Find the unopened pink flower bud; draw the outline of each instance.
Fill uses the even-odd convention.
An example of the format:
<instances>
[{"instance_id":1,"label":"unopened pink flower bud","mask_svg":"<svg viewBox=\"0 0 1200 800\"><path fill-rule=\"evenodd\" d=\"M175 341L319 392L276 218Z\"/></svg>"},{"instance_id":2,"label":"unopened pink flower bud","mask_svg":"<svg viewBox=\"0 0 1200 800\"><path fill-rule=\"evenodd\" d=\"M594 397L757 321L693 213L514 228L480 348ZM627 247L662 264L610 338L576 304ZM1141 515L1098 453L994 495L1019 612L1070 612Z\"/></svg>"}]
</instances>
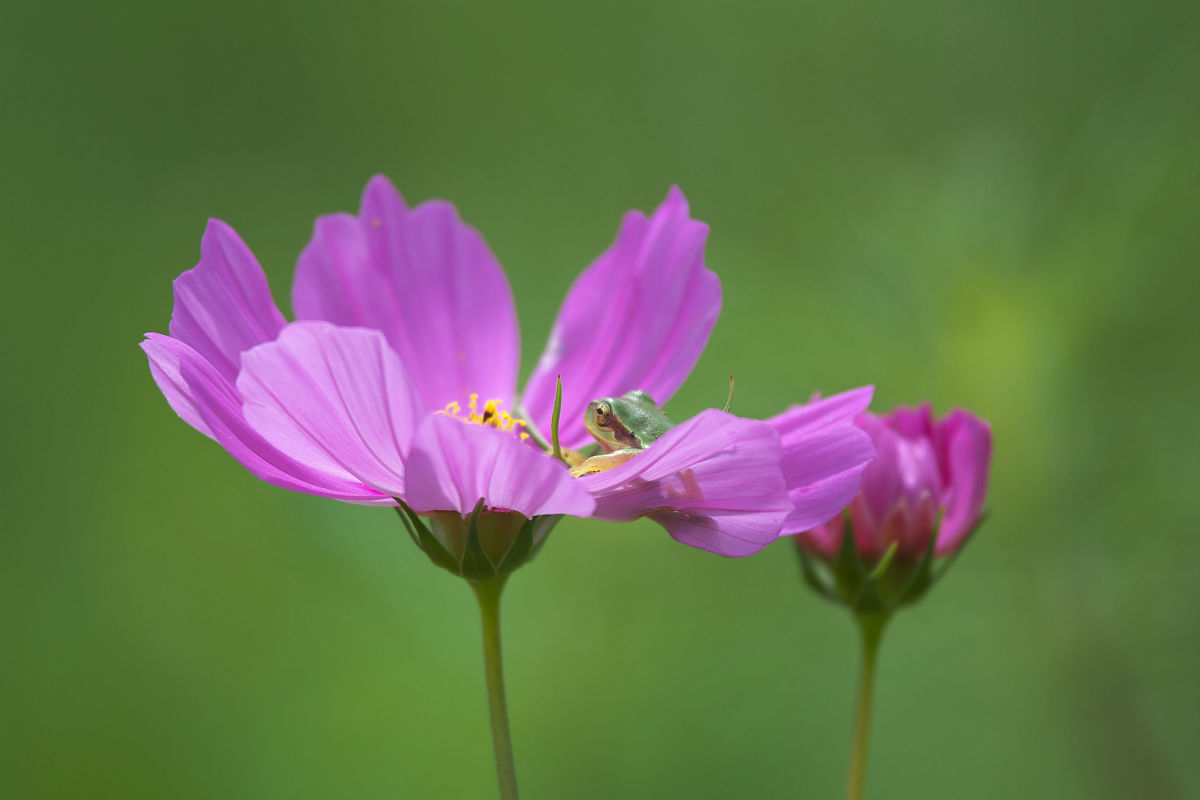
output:
<instances>
[{"instance_id":1,"label":"unopened pink flower bud","mask_svg":"<svg viewBox=\"0 0 1200 800\"><path fill-rule=\"evenodd\" d=\"M927 551L935 535L933 556L944 556L957 550L980 520L987 487L992 441L989 423L959 408L936 420L928 402L917 408L899 407L882 417L866 412L856 422L871 437L877 456L864 472L860 490L848 509L858 555L867 563L880 559L894 542L896 559L919 558ZM796 536L801 547L826 558L836 557L845 527L845 514Z\"/></svg>"}]
</instances>

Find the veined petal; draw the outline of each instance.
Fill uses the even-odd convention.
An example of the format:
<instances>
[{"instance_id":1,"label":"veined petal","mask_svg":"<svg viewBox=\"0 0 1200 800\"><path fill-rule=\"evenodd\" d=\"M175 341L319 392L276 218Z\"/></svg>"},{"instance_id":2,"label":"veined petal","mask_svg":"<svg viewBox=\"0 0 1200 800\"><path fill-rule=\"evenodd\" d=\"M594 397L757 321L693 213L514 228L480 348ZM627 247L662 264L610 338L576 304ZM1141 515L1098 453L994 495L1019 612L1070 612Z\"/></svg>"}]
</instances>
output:
<instances>
[{"instance_id":1,"label":"veined petal","mask_svg":"<svg viewBox=\"0 0 1200 800\"><path fill-rule=\"evenodd\" d=\"M432 414L421 424L408 457L407 486L404 499L416 511L454 511L466 516L482 498L489 509L507 509L531 517L539 515L564 514L581 517L591 516L596 502L560 462L523 443L513 434L482 425L467 423L445 414Z\"/></svg>"},{"instance_id":2,"label":"veined petal","mask_svg":"<svg viewBox=\"0 0 1200 800\"><path fill-rule=\"evenodd\" d=\"M439 407L477 393L483 399L513 400L519 357L519 339L512 293L501 267L478 232L461 220L452 204L435 200L410 210L389 180L379 175L367 183L359 216L339 214L318 218L312 238L299 258L293 290L293 303L298 319L324 320L345 326L359 326L382 331L429 403Z\"/></svg>"},{"instance_id":3,"label":"veined petal","mask_svg":"<svg viewBox=\"0 0 1200 800\"><path fill-rule=\"evenodd\" d=\"M979 520L986 494L992 449L992 437L990 424L958 408L938 423L935 435L935 446L944 451L948 470L944 476L947 492L945 496L945 513L938 533L937 554L942 555L956 550Z\"/></svg>"},{"instance_id":4,"label":"veined petal","mask_svg":"<svg viewBox=\"0 0 1200 800\"><path fill-rule=\"evenodd\" d=\"M674 427L649 448L613 470L579 478L597 499L596 518L625 522L646 515L663 525L674 540L724 556L745 556L757 552L775 540L792 507L780 469L781 449L778 435L766 423L740 418L712 408Z\"/></svg>"},{"instance_id":5,"label":"veined petal","mask_svg":"<svg viewBox=\"0 0 1200 800\"><path fill-rule=\"evenodd\" d=\"M396 301L390 287L385 285L385 271L370 258L365 227L356 216L344 212L319 217L315 220L312 236L298 258L292 289L292 304L298 320L325 320L342 326L374 328L381 330L394 323Z\"/></svg>"},{"instance_id":6,"label":"veined petal","mask_svg":"<svg viewBox=\"0 0 1200 800\"><path fill-rule=\"evenodd\" d=\"M563 390L561 441L565 447L577 448L591 441L581 422L587 404L596 398L621 395L638 388L649 393L660 406L666 403L687 377L703 350L721 309L721 287L717 275L704 267L704 249L709 227L689 217L687 200L675 186L649 220L637 210L626 215L614 244L580 275L566 297L545 350L526 388L522 403L542 431L549 431L557 376L562 376Z\"/></svg>"},{"instance_id":7,"label":"veined petal","mask_svg":"<svg viewBox=\"0 0 1200 800\"><path fill-rule=\"evenodd\" d=\"M189 360L200 361L204 360L193 348L180 340L157 333L147 333L140 346L147 355L152 376L173 410L186 422L204 435L215 439L213 432L208 426L182 373L183 364Z\"/></svg>"},{"instance_id":8,"label":"veined petal","mask_svg":"<svg viewBox=\"0 0 1200 800\"><path fill-rule=\"evenodd\" d=\"M254 429L281 451L300 461L321 469L342 471L385 495L400 496L405 492L405 458L417 421L425 411L402 364L379 331L359 328L341 328L325 322L299 322L286 326L275 341L258 346L243 355L237 387L243 398L245 418Z\"/></svg>"},{"instance_id":9,"label":"veined petal","mask_svg":"<svg viewBox=\"0 0 1200 800\"><path fill-rule=\"evenodd\" d=\"M240 354L256 345L273 339L286 322L273 301L264 273L250 250L231 227L217 219L210 219L201 241L201 258L197 266L181 274L174 282L174 306L169 328L170 336L189 345L215 368L228 381L235 381L240 365Z\"/></svg>"},{"instance_id":10,"label":"veined petal","mask_svg":"<svg viewBox=\"0 0 1200 800\"><path fill-rule=\"evenodd\" d=\"M242 414L242 400L233 386L217 369L187 343L158 334L148 334L148 339L141 344L150 359L152 372L174 410L194 427L215 440L254 475L274 485L290 490L362 504L390 504L392 500L366 486L344 471L298 461L276 449L248 425Z\"/></svg>"},{"instance_id":11,"label":"veined petal","mask_svg":"<svg viewBox=\"0 0 1200 800\"><path fill-rule=\"evenodd\" d=\"M865 411L873 395L874 387L867 386L795 407L766 421L780 434L783 450L782 468L794 509L785 523L785 533L795 533L810 530L830 520L849 504L859 490L864 470L876 454L869 436L855 424L856 417Z\"/></svg>"}]
</instances>

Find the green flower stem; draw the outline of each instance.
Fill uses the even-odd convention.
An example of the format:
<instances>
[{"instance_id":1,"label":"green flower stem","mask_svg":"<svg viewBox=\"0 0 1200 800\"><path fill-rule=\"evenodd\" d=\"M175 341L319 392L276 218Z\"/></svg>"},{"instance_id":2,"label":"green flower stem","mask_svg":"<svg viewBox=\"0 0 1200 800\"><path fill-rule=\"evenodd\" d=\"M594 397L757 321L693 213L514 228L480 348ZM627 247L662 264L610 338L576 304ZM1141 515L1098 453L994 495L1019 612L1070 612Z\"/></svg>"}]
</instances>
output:
<instances>
[{"instance_id":1,"label":"green flower stem","mask_svg":"<svg viewBox=\"0 0 1200 800\"><path fill-rule=\"evenodd\" d=\"M846 800L862 800L864 792L873 689L879 645L884 628L889 618L887 614L859 612L856 617L862 640L862 666L859 685L856 715Z\"/></svg>"},{"instance_id":2,"label":"green flower stem","mask_svg":"<svg viewBox=\"0 0 1200 800\"><path fill-rule=\"evenodd\" d=\"M518 792L505 693L501 649L500 622L500 597L508 575L501 575L491 579L470 583L477 599L481 616L487 689L498 784L502 800L517 800Z\"/></svg>"}]
</instances>

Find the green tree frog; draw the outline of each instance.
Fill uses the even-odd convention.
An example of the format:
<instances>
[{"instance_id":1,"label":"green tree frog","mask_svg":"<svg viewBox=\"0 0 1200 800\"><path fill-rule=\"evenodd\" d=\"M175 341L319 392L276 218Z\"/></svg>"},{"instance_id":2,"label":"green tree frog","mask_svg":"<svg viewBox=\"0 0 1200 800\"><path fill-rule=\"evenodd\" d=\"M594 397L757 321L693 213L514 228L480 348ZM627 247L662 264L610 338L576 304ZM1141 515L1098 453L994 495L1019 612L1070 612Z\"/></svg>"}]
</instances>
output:
<instances>
[{"instance_id":1,"label":"green tree frog","mask_svg":"<svg viewBox=\"0 0 1200 800\"><path fill-rule=\"evenodd\" d=\"M585 427L605 452L586 459L571 469L571 474L577 477L609 470L622 464L648 447L675 425L645 391L636 390L619 397L597 399L588 404L584 417Z\"/></svg>"}]
</instances>

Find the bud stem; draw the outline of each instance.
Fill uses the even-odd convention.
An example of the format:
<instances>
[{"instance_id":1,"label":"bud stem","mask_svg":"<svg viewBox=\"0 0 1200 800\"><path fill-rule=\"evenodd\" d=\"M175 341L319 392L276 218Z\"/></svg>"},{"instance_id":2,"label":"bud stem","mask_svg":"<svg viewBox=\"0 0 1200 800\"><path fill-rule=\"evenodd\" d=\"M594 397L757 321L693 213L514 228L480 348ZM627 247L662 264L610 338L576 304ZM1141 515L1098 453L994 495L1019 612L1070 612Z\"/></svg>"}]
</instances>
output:
<instances>
[{"instance_id":1,"label":"bud stem","mask_svg":"<svg viewBox=\"0 0 1200 800\"><path fill-rule=\"evenodd\" d=\"M879 646L883 631L889 618L888 614L859 612L855 615L861 635L862 645L862 665L858 693L857 707L847 790L847 800L862 800L864 794L874 678Z\"/></svg>"},{"instance_id":2,"label":"bud stem","mask_svg":"<svg viewBox=\"0 0 1200 800\"><path fill-rule=\"evenodd\" d=\"M508 575L501 575L491 579L471 583L479 605L482 627L486 678L491 726L498 782L501 800L517 800L518 792L505 693L502 662L500 628L500 597Z\"/></svg>"}]
</instances>

